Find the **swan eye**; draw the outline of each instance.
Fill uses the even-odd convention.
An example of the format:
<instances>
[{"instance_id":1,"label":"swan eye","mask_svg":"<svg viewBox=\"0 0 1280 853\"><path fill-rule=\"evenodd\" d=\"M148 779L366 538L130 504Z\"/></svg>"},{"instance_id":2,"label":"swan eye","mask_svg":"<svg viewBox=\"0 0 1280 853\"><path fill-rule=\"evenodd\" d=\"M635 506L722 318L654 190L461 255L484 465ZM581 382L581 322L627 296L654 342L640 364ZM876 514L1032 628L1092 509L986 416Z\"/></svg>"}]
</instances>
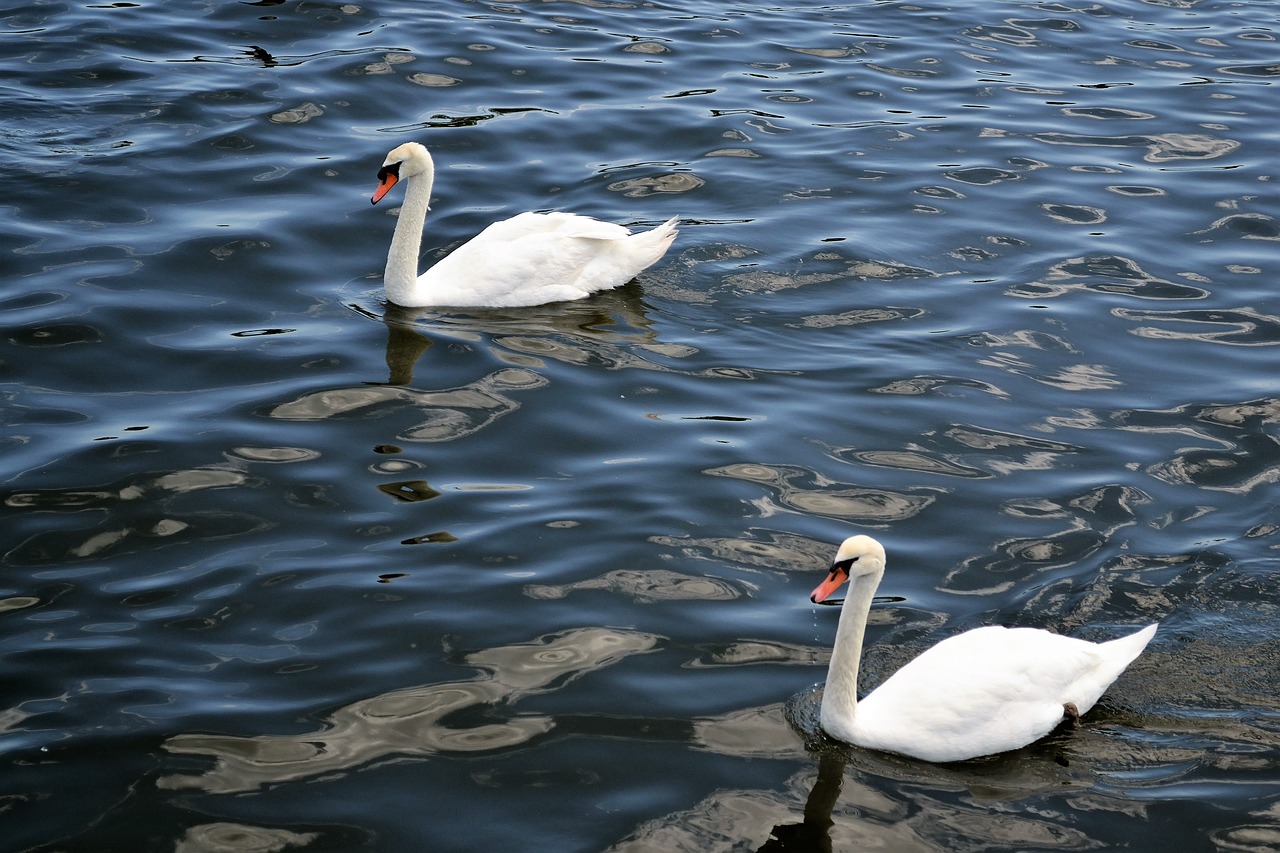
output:
<instances>
[{"instance_id":1,"label":"swan eye","mask_svg":"<svg viewBox=\"0 0 1280 853\"><path fill-rule=\"evenodd\" d=\"M381 182L386 180L389 174L399 180L399 171L401 164L400 160L381 168L377 174L377 179Z\"/></svg>"},{"instance_id":2,"label":"swan eye","mask_svg":"<svg viewBox=\"0 0 1280 853\"><path fill-rule=\"evenodd\" d=\"M831 567L831 571L835 572L836 571L842 572L847 575L851 573L852 566L860 558L856 557L852 557L847 559L835 562Z\"/></svg>"}]
</instances>

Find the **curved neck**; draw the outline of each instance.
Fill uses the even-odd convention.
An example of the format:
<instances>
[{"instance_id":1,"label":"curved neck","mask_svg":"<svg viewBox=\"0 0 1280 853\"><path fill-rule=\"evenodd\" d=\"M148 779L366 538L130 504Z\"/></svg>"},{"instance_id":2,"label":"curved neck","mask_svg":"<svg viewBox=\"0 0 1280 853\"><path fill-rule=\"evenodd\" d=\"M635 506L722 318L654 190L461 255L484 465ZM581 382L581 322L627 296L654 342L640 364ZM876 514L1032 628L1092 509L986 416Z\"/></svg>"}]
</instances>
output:
<instances>
[{"instance_id":1,"label":"curved neck","mask_svg":"<svg viewBox=\"0 0 1280 853\"><path fill-rule=\"evenodd\" d=\"M404 179L406 185L404 201L400 209L384 272L384 283L387 297L391 302L399 304L412 304L410 296L416 283L418 260L423 228L429 205L434 176L433 166L428 165L427 169L420 174Z\"/></svg>"},{"instance_id":2,"label":"curved neck","mask_svg":"<svg viewBox=\"0 0 1280 853\"><path fill-rule=\"evenodd\" d=\"M831 715L847 720L851 719L857 704L858 679L865 629L874 593L878 585L882 572L852 579L843 604L837 629L821 710L824 719Z\"/></svg>"}]
</instances>

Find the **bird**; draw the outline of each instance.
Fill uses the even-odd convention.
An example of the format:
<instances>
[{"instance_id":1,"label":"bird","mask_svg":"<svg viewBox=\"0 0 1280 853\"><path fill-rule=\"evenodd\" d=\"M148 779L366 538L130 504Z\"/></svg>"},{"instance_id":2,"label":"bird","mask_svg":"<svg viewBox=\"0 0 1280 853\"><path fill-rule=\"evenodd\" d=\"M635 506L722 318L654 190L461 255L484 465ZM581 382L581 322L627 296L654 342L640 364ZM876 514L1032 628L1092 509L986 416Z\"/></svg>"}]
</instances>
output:
<instances>
[{"instance_id":1,"label":"bird","mask_svg":"<svg viewBox=\"0 0 1280 853\"><path fill-rule=\"evenodd\" d=\"M418 276L417 267L422 233L434 183L435 163L425 145L408 141L388 153L377 175L379 184L370 201L376 205L398 181L408 184L383 273L387 300L403 307L523 307L583 298L594 292L619 287L662 258L677 234L675 217L650 230L633 234L627 227L565 212L539 213L527 212L492 224Z\"/></svg>"},{"instance_id":2,"label":"bird","mask_svg":"<svg viewBox=\"0 0 1280 853\"><path fill-rule=\"evenodd\" d=\"M1018 749L1047 735L1066 720L1078 721L1134 659L1140 655L1157 631L1158 623L1109 642L1095 643L1034 628L985 626L943 640L910 661L859 702L857 684L865 627L875 591L884 574L886 554L882 544L868 535L854 535L841 543L827 577L809 596L814 603L821 603L847 580L851 584L840 615L820 710L820 726L829 737L854 745L938 763L961 761Z\"/></svg>"}]
</instances>

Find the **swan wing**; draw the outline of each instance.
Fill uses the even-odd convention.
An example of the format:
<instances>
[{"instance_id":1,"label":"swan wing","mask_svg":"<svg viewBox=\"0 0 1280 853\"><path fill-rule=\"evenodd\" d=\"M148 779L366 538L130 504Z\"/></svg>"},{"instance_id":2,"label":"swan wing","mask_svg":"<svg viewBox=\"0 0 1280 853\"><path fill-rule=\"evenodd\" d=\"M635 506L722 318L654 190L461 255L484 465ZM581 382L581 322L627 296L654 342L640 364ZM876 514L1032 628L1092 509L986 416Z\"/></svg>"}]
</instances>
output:
<instances>
[{"instance_id":1,"label":"swan wing","mask_svg":"<svg viewBox=\"0 0 1280 853\"><path fill-rule=\"evenodd\" d=\"M619 240L631 236L630 230L623 226L586 216L564 212L540 213L526 212L488 225L475 239L480 239L500 241L515 240L528 236L549 236L578 237Z\"/></svg>"},{"instance_id":2,"label":"swan wing","mask_svg":"<svg viewBox=\"0 0 1280 853\"><path fill-rule=\"evenodd\" d=\"M1150 640L1156 626L1107 643L1098 644L1037 629L992 627L973 630L940 642L902 668L856 706L854 742L934 761L954 761L1016 749L1049 734L1063 719L1065 703L1073 703L1083 715Z\"/></svg>"},{"instance_id":3,"label":"swan wing","mask_svg":"<svg viewBox=\"0 0 1280 853\"><path fill-rule=\"evenodd\" d=\"M526 213L490 225L471 240L448 255L419 277L419 288L429 294L430 304L514 307L577 299L596 291L621 285L662 255L674 234L674 229L655 255L651 241L643 240L650 232L634 235L623 226L567 213L540 214Z\"/></svg>"}]
</instances>

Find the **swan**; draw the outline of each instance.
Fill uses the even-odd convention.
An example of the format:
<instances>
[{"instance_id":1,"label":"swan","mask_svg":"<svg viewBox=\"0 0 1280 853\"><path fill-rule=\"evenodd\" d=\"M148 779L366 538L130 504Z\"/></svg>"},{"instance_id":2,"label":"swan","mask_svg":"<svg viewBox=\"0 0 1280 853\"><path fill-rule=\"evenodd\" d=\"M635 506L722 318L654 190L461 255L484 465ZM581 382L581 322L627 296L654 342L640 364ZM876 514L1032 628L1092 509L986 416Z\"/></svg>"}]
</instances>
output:
<instances>
[{"instance_id":1,"label":"swan","mask_svg":"<svg viewBox=\"0 0 1280 853\"><path fill-rule=\"evenodd\" d=\"M827 577L810 595L814 604L826 600L846 579L851 583L839 620L820 712L821 727L829 736L854 745L901 754L931 762L951 762L999 753L1025 746L1052 732L1065 718L1074 721L1090 709L1122 671L1142 652L1157 630L1157 623L1115 640L1095 643L1030 628L981 627L944 640L906 664L860 702L857 697L857 681L865 627L873 597L885 569L885 549L875 538L857 534L841 543Z\"/></svg>"},{"instance_id":2,"label":"swan","mask_svg":"<svg viewBox=\"0 0 1280 853\"><path fill-rule=\"evenodd\" d=\"M665 254L677 234L675 217L651 230L634 234L623 226L569 213L524 213L489 226L419 276L417 266L421 237L434 181L434 161L425 146L411 141L391 150L378 173L379 185L370 202L376 205L398 181L408 183L383 274L387 300L403 307L522 307L576 299L626 283Z\"/></svg>"}]
</instances>

